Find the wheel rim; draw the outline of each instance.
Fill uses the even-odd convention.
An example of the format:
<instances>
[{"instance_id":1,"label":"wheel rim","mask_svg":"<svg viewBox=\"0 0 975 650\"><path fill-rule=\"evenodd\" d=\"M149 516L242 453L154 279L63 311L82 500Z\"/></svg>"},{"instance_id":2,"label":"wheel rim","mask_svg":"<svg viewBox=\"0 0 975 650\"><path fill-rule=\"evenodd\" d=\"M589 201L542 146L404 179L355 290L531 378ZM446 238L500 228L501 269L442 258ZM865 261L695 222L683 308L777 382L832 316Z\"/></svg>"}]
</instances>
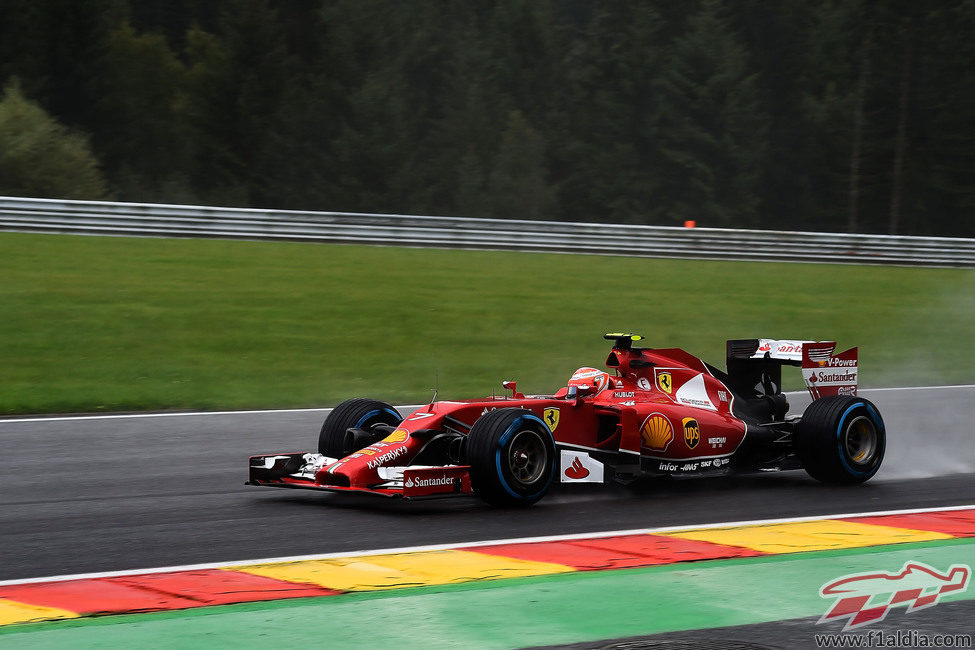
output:
<instances>
[{"instance_id":1,"label":"wheel rim","mask_svg":"<svg viewBox=\"0 0 975 650\"><path fill-rule=\"evenodd\" d=\"M844 446L846 454L850 461L859 466L869 466L873 461L879 448L879 436L876 426L870 418L865 416L857 416L846 429L844 439Z\"/></svg>"},{"instance_id":2,"label":"wheel rim","mask_svg":"<svg viewBox=\"0 0 975 650\"><path fill-rule=\"evenodd\" d=\"M523 485L531 485L539 480L545 471L547 452L544 442L536 431L525 430L517 433L510 443L508 450L508 464L513 478Z\"/></svg>"}]
</instances>

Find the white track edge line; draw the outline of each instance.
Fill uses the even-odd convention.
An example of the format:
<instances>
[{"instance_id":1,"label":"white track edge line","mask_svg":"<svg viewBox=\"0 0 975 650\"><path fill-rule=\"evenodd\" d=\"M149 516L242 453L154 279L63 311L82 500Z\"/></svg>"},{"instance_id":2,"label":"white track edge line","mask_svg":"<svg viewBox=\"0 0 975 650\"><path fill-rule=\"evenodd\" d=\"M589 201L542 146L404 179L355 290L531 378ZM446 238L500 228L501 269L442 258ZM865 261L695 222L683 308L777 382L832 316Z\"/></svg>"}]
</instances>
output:
<instances>
[{"instance_id":1,"label":"white track edge line","mask_svg":"<svg viewBox=\"0 0 975 650\"><path fill-rule=\"evenodd\" d=\"M124 414L84 415L54 416L50 417L24 417L0 419L0 423L19 423L73 421L175 417L231 415L279 414L292 413L309 413L330 411L332 407L314 408L246 410L173 412ZM970 389L975 388L975 384L898 387L860 388L858 392L873 392L907 390ZM401 405L394 408L415 409L425 405ZM786 395L806 394L805 390L785 392Z\"/></svg>"},{"instance_id":2,"label":"white track edge line","mask_svg":"<svg viewBox=\"0 0 975 650\"><path fill-rule=\"evenodd\" d=\"M78 415L43 417L28 417L0 419L0 423L22 423L78 421L124 419L132 419L201 416L230 415L246 415L330 412L334 407L320 407L318 408L272 409L258 410L220 411L165 412L153 413L91 415ZM404 405L393 407L400 409L414 409L425 405Z\"/></svg>"},{"instance_id":3,"label":"white track edge line","mask_svg":"<svg viewBox=\"0 0 975 650\"><path fill-rule=\"evenodd\" d=\"M838 519L883 516L964 510L975 510L975 504L964 505L824 515L675 526L543 536L416 546L271 558L207 563L127 570L64 575L0 581L0 587L7 586L87 579L117 577L212 569L224 569L259 565L379 555L462 549L505 544L563 541L641 534L655 534L678 531L705 530L719 528L792 523Z\"/></svg>"}]
</instances>

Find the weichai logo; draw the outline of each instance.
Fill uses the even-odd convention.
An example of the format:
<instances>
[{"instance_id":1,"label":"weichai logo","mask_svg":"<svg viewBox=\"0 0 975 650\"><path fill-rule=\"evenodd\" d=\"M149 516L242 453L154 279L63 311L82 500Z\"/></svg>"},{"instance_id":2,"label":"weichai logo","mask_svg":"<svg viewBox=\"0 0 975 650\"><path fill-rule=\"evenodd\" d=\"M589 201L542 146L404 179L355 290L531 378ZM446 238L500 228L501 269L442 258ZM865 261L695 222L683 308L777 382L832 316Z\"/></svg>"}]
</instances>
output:
<instances>
[{"instance_id":1,"label":"weichai logo","mask_svg":"<svg viewBox=\"0 0 975 650\"><path fill-rule=\"evenodd\" d=\"M907 607L907 613L935 606L946 594L966 592L970 579L971 567L961 564L951 565L944 573L922 562L909 561L897 572L874 571L843 576L826 583L820 588L820 596L825 599L835 599L831 607L816 624L845 620L844 631L883 621L892 608L903 605Z\"/></svg>"}]
</instances>

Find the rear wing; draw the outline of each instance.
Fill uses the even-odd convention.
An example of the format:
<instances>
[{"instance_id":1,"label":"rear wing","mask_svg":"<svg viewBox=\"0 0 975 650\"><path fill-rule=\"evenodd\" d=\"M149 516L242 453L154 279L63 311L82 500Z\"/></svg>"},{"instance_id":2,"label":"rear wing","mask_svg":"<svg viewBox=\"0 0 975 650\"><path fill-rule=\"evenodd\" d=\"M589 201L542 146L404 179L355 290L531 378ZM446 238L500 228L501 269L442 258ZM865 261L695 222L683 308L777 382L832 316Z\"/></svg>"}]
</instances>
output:
<instances>
[{"instance_id":1,"label":"rear wing","mask_svg":"<svg viewBox=\"0 0 975 650\"><path fill-rule=\"evenodd\" d=\"M836 341L820 341L757 339L727 340L727 367L732 389L743 395L758 394L775 394L781 391L781 365L800 366L804 382L812 398L816 399L830 395L856 395L858 382L858 351L856 347L834 355Z\"/></svg>"}]
</instances>

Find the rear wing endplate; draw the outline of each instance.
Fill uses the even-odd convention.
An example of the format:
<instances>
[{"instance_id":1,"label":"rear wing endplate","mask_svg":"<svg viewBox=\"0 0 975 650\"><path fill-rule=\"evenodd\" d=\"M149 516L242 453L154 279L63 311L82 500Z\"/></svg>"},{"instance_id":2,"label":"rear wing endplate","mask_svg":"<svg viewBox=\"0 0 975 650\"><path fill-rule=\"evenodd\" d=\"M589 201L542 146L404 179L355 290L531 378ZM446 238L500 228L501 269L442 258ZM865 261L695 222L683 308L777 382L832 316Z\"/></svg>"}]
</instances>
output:
<instances>
[{"instance_id":1,"label":"rear wing endplate","mask_svg":"<svg viewBox=\"0 0 975 650\"><path fill-rule=\"evenodd\" d=\"M802 350L802 376L809 392L813 399L833 395L856 395L858 384L858 348L854 347L835 355L831 354L835 347L835 342L805 343Z\"/></svg>"}]
</instances>

